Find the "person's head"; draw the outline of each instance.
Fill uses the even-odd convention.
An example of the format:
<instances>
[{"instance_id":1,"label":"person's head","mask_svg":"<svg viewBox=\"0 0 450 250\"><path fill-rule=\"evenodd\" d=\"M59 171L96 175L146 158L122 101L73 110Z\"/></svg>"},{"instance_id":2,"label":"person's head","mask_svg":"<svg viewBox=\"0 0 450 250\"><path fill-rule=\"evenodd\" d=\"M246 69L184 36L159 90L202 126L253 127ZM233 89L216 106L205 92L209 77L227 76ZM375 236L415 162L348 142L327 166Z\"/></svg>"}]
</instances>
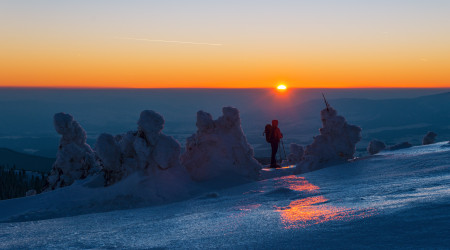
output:
<instances>
[{"instance_id":1,"label":"person's head","mask_svg":"<svg viewBox=\"0 0 450 250\"><path fill-rule=\"evenodd\" d=\"M272 120L272 126L277 127L278 127L278 120Z\"/></svg>"}]
</instances>

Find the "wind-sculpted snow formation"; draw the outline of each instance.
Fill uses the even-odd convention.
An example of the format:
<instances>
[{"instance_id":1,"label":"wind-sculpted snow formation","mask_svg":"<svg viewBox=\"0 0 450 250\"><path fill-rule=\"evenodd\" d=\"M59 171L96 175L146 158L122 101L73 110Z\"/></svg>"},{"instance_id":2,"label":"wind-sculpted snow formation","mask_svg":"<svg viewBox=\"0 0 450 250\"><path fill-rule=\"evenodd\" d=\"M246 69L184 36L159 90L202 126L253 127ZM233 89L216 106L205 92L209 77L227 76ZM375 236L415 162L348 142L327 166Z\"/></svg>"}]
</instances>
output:
<instances>
[{"instance_id":1,"label":"wind-sculpted snow formation","mask_svg":"<svg viewBox=\"0 0 450 250\"><path fill-rule=\"evenodd\" d=\"M90 174L99 170L95 158L95 154L91 148L86 142L86 132L70 114L60 113L54 114L54 125L56 132L62 135L59 146L55 162L47 181L48 181L46 189L49 190L70 185L76 180L85 178Z\"/></svg>"},{"instance_id":2,"label":"wind-sculpted snow formation","mask_svg":"<svg viewBox=\"0 0 450 250\"><path fill-rule=\"evenodd\" d=\"M320 135L314 137L314 142L306 147L302 161L297 166L294 172L297 174L308 172L325 167L330 164L344 162L350 159L354 158L355 146L361 139L361 128L357 126L348 124L344 117L337 115L337 111L329 105L327 108L321 111L322 128L319 129Z\"/></svg>"},{"instance_id":3,"label":"wind-sculpted snow formation","mask_svg":"<svg viewBox=\"0 0 450 250\"><path fill-rule=\"evenodd\" d=\"M146 110L139 115L138 130L119 135L101 134L96 143L94 152L86 142L86 133L70 114L56 113L54 120L56 131L62 135L56 161L48 180L48 190L71 185L75 180L84 179L89 176L93 177L86 182L88 186L96 187L105 185L109 186L133 174L141 176L139 183L132 184L133 188L128 195L136 195L142 197L148 201L163 201L185 196L188 192L186 187L190 182L188 173L180 164L180 156L181 148L178 142L172 138L162 133L164 122L163 117L154 111Z\"/></svg>"},{"instance_id":4,"label":"wind-sculpted snow formation","mask_svg":"<svg viewBox=\"0 0 450 250\"><path fill-rule=\"evenodd\" d=\"M290 164L294 164L298 163L302 160L304 152L304 148L302 146L295 143L291 143L290 146L290 153L287 157L288 163Z\"/></svg>"},{"instance_id":5,"label":"wind-sculpted snow formation","mask_svg":"<svg viewBox=\"0 0 450 250\"><path fill-rule=\"evenodd\" d=\"M371 140L367 148L367 152L371 155L377 154L378 153L386 148L386 146L384 142L377 140Z\"/></svg>"},{"instance_id":6,"label":"wind-sculpted snow formation","mask_svg":"<svg viewBox=\"0 0 450 250\"><path fill-rule=\"evenodd\" d=\"M197 115L197 122L198 132L187 139L186 152L180 157L181 149L180 145L175 139L162 133L164 125L164 118L159 114L150 110L141 111L137 131L132 131L114 136L104 133L99 136L95 145L95 152L86 142L86 133L71 115L62 113L55 115L55 130L62 135L60 148L51 174L48 180L50 189L71 185L76 180L89 178L82 182L87 187L94 187L124 185L128 183L130 195L134 197L140 197L149 202L175 200L190 195L192 181L211 181L215 184L222 182L223 186L227 186L258 179L259 171L262 167L253 156L253 149L248 143L242 129L238 110L230 107L224 107L222 116L215 120L207 112L199 111ZM130 184L132 179L139 179L138 183Z\"/></svg>"},{"instance_id":7,"label":"wind-sculpted snow formation","mask_svg":"<svg viewBox=\"0 0 450 250\"><path fill-rule=\"evenodd\" d=\"M222 111L224 114L215 121L208 112L200 111L197 114L197 132L187 139L185 152L181 157L181 161L188 171L192 179L196 181L221 180L230 179L238 182L243 181L256 180L259 175L259 171L262 167L254 157L253 148L249 145L241 127L241 122L238 109L230 107L224 107Z\"/></svg>"},{"instance_id":8,"label":"wind-sculpted snow formation","mask_svg":"<svg viewBox=\"0 0 450 250\"><path fill-rule=\"evenodd\" d=\"M178 142L173 138L162 133L164 125L164 118L159 114L150 110L146 110L141 112L138 124L138 130L119 135L114 136L107 134L100 135L97 141L95 148L104 173L106 185L110 185L137 171L149 177L156 189L164 189L171 192L182 192L183 186L189 182L189 178L187 173L181 165L179 160L180 156L181 148ZM171 195L167 193L163 195Z\"/></svg>"},{"instance_id":9,"label":"wind-sculpted snow formation","mask_svg":"<svg viewBox=\"0 0 450 250\"><path fill-rule=\"evenodd\" d=\"M428 132L424 137L422 141L422 144L425 145L431 144L435 143L435 141L437 134L433 132Z\"/></svg>"}]
</instances>

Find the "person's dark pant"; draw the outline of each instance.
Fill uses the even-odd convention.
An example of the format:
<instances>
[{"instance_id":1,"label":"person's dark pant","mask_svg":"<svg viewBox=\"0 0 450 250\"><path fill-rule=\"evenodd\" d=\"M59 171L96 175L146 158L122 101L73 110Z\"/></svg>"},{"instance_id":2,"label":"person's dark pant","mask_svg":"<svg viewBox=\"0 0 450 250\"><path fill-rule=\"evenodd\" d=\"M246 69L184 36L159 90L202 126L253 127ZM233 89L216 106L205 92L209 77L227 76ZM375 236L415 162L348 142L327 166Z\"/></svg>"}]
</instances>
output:
<instances>
[{"instance_id":1,"label":"person's dark pant","mask_svg":"<svg viewBox=\"0 0 450 250\"><path fill-rule=\"evenodd\" d=\"M279 143L277 142L272 142L271 145L272 152L271 157L271 166L276 166L276 156L278 148Z\"/></svg>"}]
</instances>

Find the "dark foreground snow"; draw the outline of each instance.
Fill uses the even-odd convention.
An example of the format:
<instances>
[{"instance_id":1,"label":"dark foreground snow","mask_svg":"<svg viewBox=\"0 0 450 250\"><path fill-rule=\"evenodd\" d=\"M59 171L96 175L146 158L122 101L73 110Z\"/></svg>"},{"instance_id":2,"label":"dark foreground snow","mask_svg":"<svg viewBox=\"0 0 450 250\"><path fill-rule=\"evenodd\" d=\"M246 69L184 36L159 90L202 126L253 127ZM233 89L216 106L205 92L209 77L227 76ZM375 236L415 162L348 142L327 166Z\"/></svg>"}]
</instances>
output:
<instances>
[{"instance_id":1,"label":"dark foreground snow","mask_svg":"<svg viewBox=\"0 0 450 250\"><path fill-rule=\"evenodd\" d=\"M80 184L35 196L0 202L0 248L198 248L367 248L397 247L426 248L449 248L450 241L450 147L442 143L383 153L348 163L297 176L293 175L264 180L221 190L200 192L195 198L164 205L125 210L126 204L133 207L134 201L123 195L113 203L107 203L107 194L102 191L87 192ZM75 215L89 212L89 200L97 196L99 201L105 200L104 207L125 209L116 211ZM98 204L91 200L92 211L100 211ZM108 189L111 196L121 188L113 186ZM74 192L86 192L80 196ZM57 195L60 199L55 201Z\"/></svg>"}]
</instances>

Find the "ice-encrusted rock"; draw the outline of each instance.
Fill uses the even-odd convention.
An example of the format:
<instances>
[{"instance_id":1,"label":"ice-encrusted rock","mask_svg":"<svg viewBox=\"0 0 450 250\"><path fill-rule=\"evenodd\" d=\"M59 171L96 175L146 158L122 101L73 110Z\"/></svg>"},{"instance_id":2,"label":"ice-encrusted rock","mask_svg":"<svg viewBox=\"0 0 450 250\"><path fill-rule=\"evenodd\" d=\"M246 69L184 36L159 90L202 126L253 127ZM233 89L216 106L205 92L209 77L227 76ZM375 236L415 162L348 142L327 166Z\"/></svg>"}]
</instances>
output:
<instances>
[{"instance_id":1,"label":"ice-encrusted rock","mask_svg":"<svg viewBox=\"0 0 450 250\"><path fill-rule=\"evenodd\" d=\"M386 148L386 146L384 142L377 140L371 140L367 148L367 152L371 155L377 154L378 153Z\"/></svg>"},{"instance_id":2,"label":"ice-encrusted rock","mask_svg":"<svg viewBox=\"0 0 450 250\"><path fill-rule=\"evenodd\" d=\"M208 112L200 111L197 114L197 132L187 139L186 144L186 151L181 155L181 164L186 167L192 179L196 181L223 180L232 178L234 182L256 180L259 175L259 171L262 167L254 157L253 148L249 145L241 127L241 122L238 109L231 107L225 107L222 109L223 115L215 121Z\"/></svg>"},{"instance_id":3,"label":"ice-encrusted rock","mask_svg":"<svg viewBox=\"0 0 450 250\"><path fill-rule=\"evenodd\" d=\"M437 134L433 132L432 133L431 131L427 133L424 137L422 141L422 144L425 145L431 144L435 143L435 141Z\"/></svg>"},{"instance_id":4,"label":"ice-encrusted rock","mask_svg":"<svg viewBox=\"0 0 450 250\"><path fill-rule=\"evenodd\" d=\"M330 106L321 111L322 128L319 129L320 135L314 137L314 142L306 147L302 161L297 166L294 172L297 174L311 171L322 168L328 165L336 163L344 162L350 159L354 158L355 148L356 144L361 140L361 128L357 126L348 124L344 117L337 115L337 111Z\"/></svg>"},{"instance_id":5,"label":"ice-encrusted rock","mask_svg":"<svg viewBox=\"0 0 450 250\"><path fill-rule=\"evenodd\" d=\"M407 142L404 142L397 144L393 146L389 147L389 150L396 150L408 148L414 146L411 143Z\"/></svg>"},{"instance_id":6,"label":"ice-encrusted rock","mask_svg":"<svg viewBox=\"0 0 450 250\"><path fill-rule=\"evenodd\" d=\"M300 162L302 160L304 152L304 148L302 146L295 143L291 143L290 146L290 153L287 157L288 163L291 164L296 164Z\"/></svg>"},{"instance_id":7,"label":"ice-encrusted rock","mask_svg":"<svg viewBox=\"0 0 450 250\"><path fill-rule=\"evenodd\" d=\"M75 180L82 179L95 172L99 172L99 169L95 159L95 154L91 148L86 142L87 137L85 131L73 117L72 115L64 113L58 113L54 115L54 125L56 132L62 135L59 146L55 162L48 178L46 190L52 190L56 188L67 186L72 184Z\"/></svg>"}]
</instances>

